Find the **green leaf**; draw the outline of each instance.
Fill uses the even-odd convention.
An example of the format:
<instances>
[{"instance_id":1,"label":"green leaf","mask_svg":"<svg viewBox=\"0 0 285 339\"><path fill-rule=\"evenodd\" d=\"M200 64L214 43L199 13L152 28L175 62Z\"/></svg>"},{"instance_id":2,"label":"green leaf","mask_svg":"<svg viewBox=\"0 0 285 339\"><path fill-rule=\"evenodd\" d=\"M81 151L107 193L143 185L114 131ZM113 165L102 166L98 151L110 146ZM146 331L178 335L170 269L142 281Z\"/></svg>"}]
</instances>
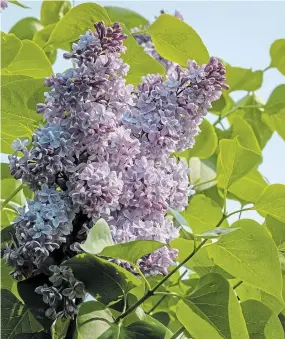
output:
<instances>
[{"instance_id":1,"label":"green leaf","mask_svg":"<svg viewBox=\"0 0 285 339\"><path fill-rule=\"evenodd\" d=\"M158 324L149 317L153 321L137 321L124 328L120 323L119 325L115 324L112 314L104 305L96 301L89 301L84 303L80 306L77 321L77 329L78 339L109 339L113 338L120 339L164 339L170 338L169 334L170 332L163 326Z\"/></svg>"},{"instance_id":2,"label":"green leaf","mask_svg":"<svg viewBox=\"0 0 285 339\"><path fill-rule=\"evenodd\" d=\"M265 305L255 300L249 300L241 303L243 315L245 319L248 331L250 338L259 339L284 339L284 332L281 324L277 316Z\"/></svg>"},{"instance_id":3,"label":"green leaf","mask_svg":"<svg viewBox=\"0 0 285 339\"><path fill-rule=\"evenodd\" d=\"M241 146L236 137L235 139L231 140L224 139L220 141L219 145L220 147L220 153L219 153L217 170L218 176L218 187L228 189L231 185L231 184L245 175L256 166L261 163L262 159L261 155L254 152Z\"/></svg>"},{"instance_id":4,"label":"green leaf","mask_svg":"<svg viewBox=\"0 0 285 339\"><path fill-rule=\"evenodd\" d=\"M9 3L11 3L23 8L30 8L30 7L23 4L16 0L9 0Z\"/></svg>"},{"instance_id":5,"label":"green leaf","mask_svg":"<svg viewBox=\"0 0 285 339\"><path fill-rule=\"evenodd\" d=\"M57 24L52 24L47 26L46 26L40 30L36 32L36 33L33 38L33 41L41 47L43 48L46 44L52 32L56 25ZM44 49L47 51L53 50L47 46L48 47Z\"/></svg>"},{"instance_id":6,"label":"green leaf","mask_svg":"<svg viewBox=\"0 0 285 339\"><path fill-rule=\"evenodd\" d=\"M66 265L71 267L76 278L84 283L86 290L95 298L105 304L108 304L122 298L123 294L130 290L132 288L141 284L141 281L131 273L119 266L108 261L89 254L80 254L65 262Z\"/></svg>"},{"instance_id":7,"label":"green leaf","mask_svg":"<svg viewBox=\"0 0 285 339\"><path fill-rule=\"evenodd\" d=\"M1 180L1 203L7 199L11 194L13 192L21 185L20 181L13 178L11 178L7 179ZM18 193L12 198L7 206L9 209L9 205L11 208L15 204L22 206L25 204L26 200L22 190ZM12 218L13 212L12 214L8 212L10 211L6 211L6 215L4 215L4 219L7 215L7 219L10 220L9 214L10 214Z\"/></svg>"},{"instance_id":8,"label":"green leaf","mask_svg":"<svg viewBox=\"0 0 285 339\"><path fill-rule=\"evenodd\" d=\"M176 238L170 242L170 247L179 250L178 255L178 261L182 261L193 252L194 248L194 241L192 240L188 240L181 238Z\"/></svg>"},{"instance_id":9,"label":"green leaf","mask_svg":"<svg viewBox=\"0 0 285 339\"><path fill-rule=\"evenodd\" d=\"M38 44L41 48L44 48L49 38L51 33L55 27L56 24L52 24L47 26L37 32L36 33L34 36L33 41ZM48 46L45 48L45 52L51 63L54 63L56 59L57 54L57 50ZM62 46L63 49L68 50L70 49L70 44L68 43L67 42L66 46Z\"/></svg>"},{"instance_id":10,"label":"green leaf","mask_svg":"<svg viewBox=\"0 0 285 339\"><path fill-rule=\"evenodd\" d=\"M281 84L274 89L270 95L270 96L264 108L265 108L265 111L270 114L276 114L283 109L285 109L285 84Z\"/></svg>"},{"instance_id":11,"label":"green leaf","mask_svg":"<svg viewBox=\"0 0 285 339\"><path fill-rule=\"evenodd\" d=\"M108 6L104 7L108 14L110 18L113 22L121 22L129 29L142 26L143 27L149 24L148 20L136 12L129 9L118 7Z\"/></svg>"},{"instance_id":12,"label":"green leaf","mask_svg":"<svg viewBox=\"0 0 285 339\"><path fill-rule=\"evenodd\" d=\"M229 91L223 91L222 96L217 100L212 103L212 108L209 108L209 111L214 114L218 115L222 117L230 111L233 107L235 103L228 92Z\"/></svg>"},{"instance_id":13,"label":"green leaf","mask_svg":"<svg viewBox=\"0 0 285 339\"><path fill-rule=\"evenodd\" d=\"M130 68L126 77L126 81L132 85L136 85L141 82L141 78L147 74L154 74L159 73L163 75L165 74L165 70L163 66L156 60L146 53L144 51L143 47L140 46L132 36L125 26L122 24L123 32L129 36L124 40L124 44L127 48L126 52L121 56L124 62L128 64Z\"/></svg>"},{"instance_id":14,"label":"green leaf","mask_svg":"<svg viewBox=\"0 0 285 339\"><path fill-rule=\"evenodd\" d=\"M266 187L256 202L254 208L261 213L267 214L281 221L285 222L285 185L279 184L273 184Z\"/></svg>"},{"instance_id":15,"label":"green leaf","mask_svg":"<svg viewBox=\"0 0 285 339\"><path fill-rule=\"evenodd\" d=\"M183 157L189 160L191 156L192 157L197 157L201 159L206 159L212 156L215 152L218 143L218 139L216 134L215 129L211 123L204 119L201 125L200 126L201 131L195 139L195 143L194 147L187 150L183 152L176 153L175 155L178 157Z\"/></svg>"},{"instance_id":16,"label":"green leaf","mask_svg":"<svg viewBox=\"0 0 285 339\"><path fill-rule=\"evenodd\" d=\"M16 35L20 40L27 39L32 40L36 32L41 29L42 26L39 20L33 17L26 17L17 22L10 30L9 33L12 33Z\"/></svg>"},{"instance_id":17,"label":"green leaf","mask_svg":"<svg viewBox=\"0 0 285 339\"><path fill-rule=\"evenodd\" d=\"M42 2L41 11L41 15L40 19L42 24L45 26L56 23L70 10L71 6L71 5L70 1L55 1L45 0Z\"/></svg>"},{"instance_id":18,"label":"green leaf","mask_svg":"<svg viewBox=\"0 0 285 339\"><path fill-rule=\"evenodd\" d=\"M29 312L25 305L24 305L9 291L5 289L1 289L1 339L9 339L16 335L20 333L33 333L39 331L41 327L38 322L34 319L33 315Z\"/></svg>"},{"instance_id":19,"label":"green leaf","mask_svg":"<svg viewBox=\"0 0 285 339\"><path fill-rule=\"evenodd\" d=\"M11 223L15 218L18 214L15 210L8 208L4 208L1 212L1 230L5 229L5 228L11 224ZM2 238L1 240L3 240ZM9 238L10 240L10 237Z\"/></svg>"},{"instance_id":20,"label":"green leaf","mask_svg":"<svg viewBox=\"0 0 285 339\"><path fill-rule=\"evenodd\" d=\"M215 327L213 323L209 320L207 316L203 314L196 305L189 301L185 301L179 300L177 307L177 318L183 325L190 334L196 338L224 339L224 338Z\"/></svg>"},{"instance_id":21,"label":"green leaf","mask_svg":"<svg viewBox=\"0 0 285 339\"><path fill-rule=\"evenodd\" d=\"M179 232L181 237L190 240L194 240L193 231L186 220L182 215L181 213L173 209L169 208L169 213L174 217L181 227Z\"/></svg>"},{"instance_id":22,"label":"green leaf","mask_svg":"<svg viewBox=\"0 0 285 339\"><path fill-rule=\"evenodd\" d=\"M273 296L261 290L243 282L241 285L240 285L235 289L237 293L239 298L241 301L252 300L257 300L261 302L265 305L267 306L277 315L283 310L285 306L284 302L277 299Z\"/></svg>"},{"instance_id":23,"label":"green leaf","mask_svg":"<svg viewBox=\"0 0 285 339\"><path fill-rule=\"evenodd\" d=\"M242 106L242 109L235 112L228 117L229 122L231 123L236 115L239 115L245 119L249 124L251 126L258 141L261 149L263 149L267 142L272 136L272 131L270 127L263 121L264 111L259 107L264 105L255 95L251 95L244 98L240 104L238 105Z\"/></svg>"},{"instance_id":24,"label":"green leaf","mask_svg":"<svg viewBox=\"0 0 285 339\"><path fill-rule=\"evenodd\" d=\"M11 267L7 266L5 260L3 259L1 259L1 289L5 289L11 291L21 302L21 299L18 293L17 288L17 281L9 274L13 271L13 267Z\"/></svg>"},{"instance_id":25,"label":"green leaf","mask_svg":"<svg viewBox=\"0 0 285 339\"><path fill-rule=\"evenodd\" d=\"M272 43L270 50L271 61L271 65L269 66L277 68L284 76L285 74L285 61L284 57L285 53L285 39L278 39Z\"/></svg>"},{"instance_id":26,"label":"green leaf","mask_svg":"<svg viewBox=\"0 0 285 339\"><path fill-rule=\"evenodd\" d=\"M266 112L265 111L262 115L262 120L272 131L276 131L280 136L281 137L285 140L285 109L282 109L277 113L273 115Z\"/></svg>"},{"instance_id":27,"label":"green leaf","mask_svg":"<svg viewBox=\"0 0 285 339\"><path fill-rule=\"evenodd\" d=\"M97 338L110 328L110 323L113 323L114 320L110 311L106 307L106 306L97 301L88 301L81 304L79 310L76 322L77 322L77 329L78 339L95 339Z\"/></svg>"},{"instance_id":28,"label":"green leaf","mask_svg":"<svg viewBox=\"0 0 285 339\"><path fill-rule=\"evenodd\" d=\"M143 321L140 321L133 323L125 328L124 328L113 323L108 330L104 334L100 336L100 339L138 339L159 339L170 338L170 336L165 336L165 329L155 324Z\"/></svg>"},{"instance_id":29,"label":"green leaf","mask_svg":"<svg viewBox=\"0 0 285 339\"><path fill-rule=\"evenodd\" d=\"M85 33L89 29L94 29L94 23L99 21L103 21L107 25L111 24L111 21L105 9L99 5L94 3L83 3L74 7L68 11L66 15L57 23L46 45L52 45L55 47L60 47L68 42L72 42L79 39L79 36Z\"/></svg>"},{"instance_id":30,"label":"green leaf","mask_svg":"<svg viewBox=\"0 0 285 339\"><path fill-rule=\"evenodd\" d=\"M36 293L35 290L38 286L43 286L44 284L51 285L46 274L40 274L35 276L18 282L17 285L18 292L28 310L32 313L36 320L42 325L45 330L49 330L51 325L53 321L45 316L45 312L50 306L43 301L42 295Z\"/></svg>"},{"instance_id":31,"label":"green leaf","mask_svg":"<svg viewBox=\"0 0 285 339\"><path fill-rule=\"evenodd\" d=\"M1 230L1 243L10 242L12 240L12 236L15 234L15 230L14 226L10 225L11 226L6 226L5 228Z\"/></svg>"},{"instance_id":32,"label":"green leaf","mask_svg":"<svg viewBox=\"0 0 285 339\"><path fill-rule=\"evenodd\" d=\"M254 91L260 88L262 84L263 80L263 72L259 70L257 71L252 71L251 69L247 69L239 67L235 67L231 66L228 64L226 64L226 73L227 83L230 87L230 91L242 90L249 91Z\"/></svg>"},{"instance_id":33,"label":"green leaf","mask_svg":"<svg viewBox=\"0 0 285 339\"><path fill-rule=\"evenodd\" d=\"M17 335L12 338L14 339L50 339L50 336L46 333L42 331L41 332L31 333L23 333L17 334Z\"/></svg>"},{"instance_id":34,"label":"green leaf","mask_svg":"<svg viewBox=\"0 0 285 339\"><path fill-rule=\"evenodd\" d=\"M127 261L135 265L139 259L145 255L149 254L162 247L166 245L158 241L150 240L139 240L137 241L130 241L125 243L117 244L110 246L105 247L99 255L107 257L110 257Z\"/></svg>"},{"instance_id":35,"label":"green leaf","mask_svg":"<svg viewBox=\"0 0 285 339\"><path fill-rule=\"evenodd\" d=\"M11 178L11 174L10 172L9 165L6 163L1 163L1 177L2 181L4 179Z\"/></svg>"},{"instance_id":36,"label":"green leaf","mask_svg":"<svg viewBox=\"0 0 285 339\"><path fill-rule=\"evenodd\" d=\"M282 222L276 219L269 215L267 215L265 221L267 228L268 228L277 247L281 246L285 241L285 222Z\"/></svg>"},{"instance_id":37,"label":"green leaf","mask_svg":"<svg viewBox=\"0 0 285 339\"><path fill-rule=\"evenodd\" d=\"M264 189L267 185L267 183L260 173L259 173L257 169L253 169L244 176L236 181L230 186L229 191L231 193L235 195L236 197L245 201L254 203L259 197L262 193Z\"/></svg>"},{"instance_id":38,"label":"green leaf","mask_svg":"<svg viewBox=\"0 0 285 339\"><path fill-rule=\"evenodd\" d=\"M65 339L70 321L70 319L65 319L59 318L55 320L51 328L52 339Z\"/></svg>"},{"instance_id":39,"label":"green leaf","mask_svg":"<svg viewBox=\"0 0 285 339\"><path fill-rule=\"evenodd\" d=\"M223 195L217 187L218 186L214 186L212 187L207 189L202 192L205 196L213 200L222 208L224 207L224 200ZM196 191L196 188L195 189Z\"/></svg>"},{"instance_id":40,"label":"green leaf","mask_svg":"<svg viewBox=\"0 0 285 339\"><path fill-rule=\"evenodd\" d=\"M8 67L13 61L16 57L22 47L22 41L12 34L6 34L3 32L1 32L1 70Z\"/></svg>"},{"instance_id":41,"label":"green leaf","mask_svg":"<svg viewBox=\"0 0 285 339\"><path fill-rule=\"evenodd\" d=\"M191 184L198 184L200 185L196 188L195 186L195 191L199 192L210 188L216 185L216 180L215 182L216 174L216 164L209 159L203 160L198 159L200 158L194 157L190 159L189 164L189 168L191 168L190 176L190 180Z\"/></svg>"},{"instance_id":42,"label":"green leaf","mask_svg":"<svg viewBox=\"0 0 285 339\"><path fill-rule=\"evenodd\" d=\"M234 277L214 263L213 259L209 255L207 247L203 247L187 262L186 266L190 268L194 271L200 276L203 276L209 273L218 273L228 279L232 279ZM192 245L188 242L188 246L186 243L182 244L176 243L175 244L179 251L179 260L183 260L188 255ZM171 246L175 247L174 246L173 242L171 242Z\"/></svg>"},{"instance_id":43,"label":"green leaf","mask_svg":"<svg viewBox=\"0 0 285 339\"><path fill-rule=\"evenodd\" d=\"M235 294L227 280L217 273L210 273L210 274L203 276L198 282L195 289L188 298L203 314L208 319L209 323L213 324L220 334L226 338L238 339L242 338L244 339L249 338L248 335L240 306ZM192 331L190 333L195 335Z\"/></svg>"},{"instance_id":44,"label":"green leaf","mask_svg":"<svg viewBox=\"0 0 285 339\"><path fill-rule=\"evenodd\" d=\"M246 120L239 116L236 116L232 122L231 129L232 129L232 133L231 137L233 138L237 137L238 140L241 146L248 149L253 151L256 153L261 154L261 150L257 139L252 128Z\"/></svg>"},{"instance_id":45,"label":"green leaf","mask_svg":"<svg viewBox=\"0 0 285 339\"><path fill-rule=\"evenodd\" d=\"M82 245L81 243L81 247L86 253L93 254L97 254L101 252L106 246L113 245L113 242L110 230L108 225L105 220L101 218L96 223L92 228L88 234L86 241Z\"/></svg>"},{"instance_id":46,"label":"green leaf","mask_svg":"<svg viewBox=\"0 0 285 339\"><path fill-rule=\"evenodd\" d=\"M219 237L236 231L240 229L238 228L226 228L216 227L216 228L206 231L200 234L196 234L194 235L198 238L209 239L219 238Z\"/></svg>"},{"instance_id":47,"label":"green leaf","mask_svg":"<svg viewBox=\"0 0 285 339\"><path fill-rule=\"evenodd\" d=\"M209 55L206 47L200 37L194 29L181 20L173 16L166 14L161 14L156 20L145 32L151 36L155 48L160 55L166 59L179 64L183 66L187 66L187 60L196 60L200 64L209 62Z\"/></svg>"},{"instance_id":48,"label":"green leaf","mask_svg":"<svg viewBox=\"0 0 285 339\"><path fill-rule=\"evenodd\" d=\"M22 47L17 55L9 65L9 66L2 70L2 74L7 75L24 75L35 78L42 78L46 76L50 76L53 72L52 67L49 60L42 49L34 42L29 40L22 40Z\"/></svg>"},{"instance_id":49,"label":"green leaf","mask_svg":"<svg viewBox=\"0 0 285 339\"><path fill-rule=\"evenodd\" d=\"M184 218L185 218L189 225L193 230L195 234L198 234L211 229L217 226L218 222L222 219L223 215L222 211L219 205L214 201L207 197L202 194L196 194L191 200L189 205L187 206L186 210L181 213Z\"/></svg>"},{"instance_id":50,"label":"green leaf","mask_svg":"<svg viewBox=\"0 0 285 339\"><path fill-rule=\"evenodd\" d=\"M215 243L208 247L208 251L212 256L215 263L237 278L265 291L282 301L281 289L282 291L282 279L277 248L271 237L264 227L253 220L247 219L235 221L231 227L236 228L240 228L240 230L226 235L222 237ZM267 284L269 280L271 283Z\"/></svg>"},{"instance_id":51,"label":"green leaf","mask_svg":"<svg viewBox=\"0 0 285 339\"><path fill-rule=\"evenodd\" d=\"M36 104L44 100L43 94L46 90L43 83L43 79L25 79L23 80L19 80L11 81L5 85L3 85L1 89L2 93L2 135L1 140L2 152L10 154L12 152L11 145L16 138L20 138L31 137L33 131L40 121L42 121L42 116L36 113ZM2 77L2 84L4 77Z\"/></svg>"},{"instance_id":52,"label":"green leaf","mask_svg":"<svg viewBox=\"0 0 285 339\"><path fill-rule=\"evenodd\" d=\"M165 339L171 339L171 338L173 334L169 328L160 321L159 321L154 317L151 316L147 314L145 314L144 317L144 322L138 322L131 324L130 328L134 329L140 327L144 327L147 321L148 324L156 325L157 333L161 332L162 334L162 338ZM157 338L152 338L155 339Z\"/></svg>"}]
</instances>

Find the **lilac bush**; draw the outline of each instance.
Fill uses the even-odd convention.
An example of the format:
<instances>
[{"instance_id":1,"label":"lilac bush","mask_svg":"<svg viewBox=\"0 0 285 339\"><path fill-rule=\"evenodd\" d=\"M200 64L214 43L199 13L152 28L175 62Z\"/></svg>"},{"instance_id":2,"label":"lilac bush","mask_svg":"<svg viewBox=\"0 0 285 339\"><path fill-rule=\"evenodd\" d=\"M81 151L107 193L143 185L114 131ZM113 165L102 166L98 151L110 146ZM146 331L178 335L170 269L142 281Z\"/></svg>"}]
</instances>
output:
<instances>
[{"instance_id":1,"label":"lilac bush","mask_svg":"<svg viewBox=\"0 0 285 339\"><path fill-rule=\"evenodd\" d=\"M43 114L46 124L35 130L30 147L23 140L17 140L12 144L16 151L10 158L10 169L13 176L27 184L35 193L34 198L14 221L17 241L7 247L4 255L9 265L15 267L13 274L15 278L30 277L43 272L50 276L51 285L39 286L36 290L49 306L46 315L53 318L72 316L76 311L75 299L84 297L84 285L75 279L70 269L60 264L80 251L80 243L84 242L90 229L99 218L104 218L109 224L114 243L120 243L135 240L157 240L167 244L178 235L178 229L167 213L170 207L182 212L188 204L188 199L194 192L188 178L190 169L185 161L177 159L172 153L193 147L201 122L212 102L220 98L222 89L228 87L225 83L225 67L215 58L211 58L208 64L200 66L194 61L188 61L188 68L172 65L165 79L159 74L146 75L138 86L127 85L125 78L130 67L120 58L125 49L123 42L127 38L118 23L106 28L103 22L95 23L95 32L87 31L64 57L73 61L76 67L46 79L44 84L51 89L45 95L46 101L37 105L38 114ZM177 258L177 250L164 247L140 259L138 264L142 272L147 275L165 274ZM59 251L63 254L61 262L57 261ZM19 158L19 151L24 155Z\"/></svg>"}]
</instances>

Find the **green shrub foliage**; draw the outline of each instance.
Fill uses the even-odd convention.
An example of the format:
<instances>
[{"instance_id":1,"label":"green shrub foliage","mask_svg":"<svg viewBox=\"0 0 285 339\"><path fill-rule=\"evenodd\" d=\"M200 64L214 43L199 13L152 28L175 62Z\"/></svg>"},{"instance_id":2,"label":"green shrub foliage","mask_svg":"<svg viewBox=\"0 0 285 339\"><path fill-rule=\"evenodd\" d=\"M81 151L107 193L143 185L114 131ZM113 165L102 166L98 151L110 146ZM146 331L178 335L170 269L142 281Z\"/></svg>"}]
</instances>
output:
<instances>
[{"instance_id":1,"label":"green shrub foliage","mask_svg":"<svg viewBox=\"0 0 285 339\"><path fill-rule=\"evenodd\" d=\"M285 315L285 185L270 184L259 171L264 147L276 131L285 141L285 84L276 86L266 103L259 101L254 92L262 86L266 69L275 68L284 76L285 39L277 39L270 47L270 64L262 70L254 70L230 65L217 57L211 57L201 37L176 11L173 16L162 12L152 23L138 13L125 8L99 5L87 2L74 7L70 1L53 1L43 0L39 18L27 17L16 23L9 32L1 32L1 63L2 123L1 152L9 155L9 164L1 163L1 242L2 246L1 275L1 336L5 339L105 339L122 338L173 339L178 338L203 339L284 339ZM65 51L64 58L72 61L72 67L59 74L52 73L59 47ZM254 211L264 218L263 224L244 218L243 211ZM26 7L18 1L1 1L1 9L17 4L24 12ZM240 202L240 210L229 211L226 204L229 199ZM248 93L240 100L235 102L231 93L240 89ZM210 114L217 116L214 124L208 118ZM240 219L231 223L233 215Z\"/></svg>"}]
</instances>

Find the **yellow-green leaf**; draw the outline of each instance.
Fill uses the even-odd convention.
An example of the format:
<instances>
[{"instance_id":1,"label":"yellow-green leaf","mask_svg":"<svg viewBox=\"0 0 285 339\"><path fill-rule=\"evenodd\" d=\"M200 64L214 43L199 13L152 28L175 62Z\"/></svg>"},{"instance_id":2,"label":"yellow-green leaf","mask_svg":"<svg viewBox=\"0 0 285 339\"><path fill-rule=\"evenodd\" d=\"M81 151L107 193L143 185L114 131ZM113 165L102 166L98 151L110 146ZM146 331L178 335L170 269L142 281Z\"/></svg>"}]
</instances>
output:
<instances>
[{"instance_id":1,"label":"yellow-green leaf","mask_svg":"<svg viewBox=\"0 0 285 339\"><path fill-rule=\"evenodd\" d=\"M89 29L94 30L94 23L99 21L103 21L107 25L111 24L111 21L105 9L101 6L97 4L93 3L84 3L74 7L66 13L66 14L56 25L46 45L54 45L54 47L61 47L62 45L66 46L66 43L75 41L79 40L79 36L85 33Z\"/></svg>"},{"instance_id":2,"label":"yellow-green leaf","mask_svg":"<svg viewBox=\"0 0 285 339\"><path fill-rule=\"evenodd\" d=\"M161 14L157 19L146 31L146 33L151 35L152 41L158 53L163 57L179 64L183 66L187 66L187 60L194 60L199 63L207 63L209 59L209 55L206 47L197 32L190 26L181 20L171 15L165 14Z\"/></svg>"},{"instance_id":3,"label":"yellow-green leaf","mask_svg":"<svg viewBox=\"0 0 285 339\"><path fill-rule=\"evenodd\" d=\"M279 184L273 184L266 187L256 202L254 208L260 212L273 217L285 223L285 185Z\"/></svg>"},{"instance_id":4,"label":"yellow-green leaf","mask_svg":"<svg viewBox=\"0 0 285 339\"><path fill-rule=\"evenodd\" d=\"M69 0L65 1L57 1L45 0L42 2L41 11L41 23L45 26L56 23L70 10L71 6L71 4Z\"/></svg>"},{"instance_id":5,"label":"yellow-green leaf","mask_svg":"<svg viewBox=\"0 0 285 339\"><path fill-rule=\"evenodd\" d=\"M9 33L12 33L16 35L20 40L27 39L32 40L36 32L41 29L42 26L39 20L33 17L26 17L17 22L10 30Z\"/></svg>"},{"instance_id":6,"label":"yellow-green leaf","mask_svg":"<svg viewBox=\"0 0 285 339\"><path fill-rule=\"evenodd\" d=\"M122 23L129 29L142 26L143 27L149 24L148 20L146 19L138 13L129 9L120 7L112 6L106 6L104 7L108 14L110 18L113 22L120 22Z\"/></svg>"},{"instance_id":7,"label":"yellow-green leaf","mask_svg":"<svg viewBox=\"0 0 285 339\"><path fill-rule=\"evenodd\" d=\"M227 64L226 67L226 71L227 83L230 87L230 91L243 90L250 91L254 91L260 88L262 84L263 80L263 72L259 70L257 71L252 71L251 69L247 69L239 67L234 67Z\"/></svg>"},{"instance_id":8,"label":"yellow-green leaf","mask_svg":"<svg viewBox=\"0 0 285 339\"><path fill-rule=\"evenodd\" d=\"M220 148L220 152L218 158L217 172L218 176L218 186L225 189L229 188L234 182L242 177L259 164L261 163L262 159L261 155L254 152L241 146L236 137L235 139L232 140L222 139L219 144Z\"/></svg>"},{"instance_id":9,"label":"yellow-green leaf","mask_svg":"<svg viewBox=\"0 0 285 339\"><path fill-rule=\"evenodd\" d=\"M270 50L271 62L271 67L276 67L284 76L285 74L285 57L284 59L285 51L285 39L278 39L272 43Z\"/></svg>"},{"instance_id":10,"label":"yellow-green leaf","mask_svg":"<svg viewBox=\"0 0 285 339\"><path fill-rule=\"evenodd\" d=\"M1 89L2 93L2 115L1 115L2 131L1 142L2 152L10 154L12 152L11 143L17 138L25 137L30 138L35 128L42 119L42 116L36 113L36 104L45 100L43 94L46 89L43 83L43 79L26 79L13 81L10 77L9 80ZM19 79L17 75L15 79ZM2 79L6 77L3 76Z\"/></svg>"},{"instance_id":11,"label":"yellow-green leaf","mask_svg":"<svg viewBox=\"0 0 285 339\"><path fill-rule=\"evenodd\" d=\"M208 247L208 251L213 258L215 263L237 278L254 286L274 296L278 299L282 301L282 292L283 284L277 248L269 233L264 227L253 220L247 219L243 219L233 223L231 227L241 229L223 236L215 243Z\"/></svg>"},{"instance_id":12,"label":"yellow-green leaf","mask_svg":"<svg viewBox=\"0 0 285 339\"><path fill-rule=\"evenodd\" d=\"M229 192L233 194L238 198L244 200L242 201L252 202L252 203L256 201L262 193L264 189L267 185L267 183L260 173L259 173L257 169L253 169L248 173L244 176L239 179L232 184L229 189Z\"/></svg>"},{"instance_id":13,"label":"yellow-green leaf","mask_svg":"<svg viewBox=\"0 0 285 339\"><path fill-rule=\"evenodd\" d=\"M262 303L256 300L249 300L241 303L242 312L246 322L246 324L250 338L259 339L284 339L284 332L281 324L277 316L273 313L271 309Z\"/></svg>"}]
</instances>

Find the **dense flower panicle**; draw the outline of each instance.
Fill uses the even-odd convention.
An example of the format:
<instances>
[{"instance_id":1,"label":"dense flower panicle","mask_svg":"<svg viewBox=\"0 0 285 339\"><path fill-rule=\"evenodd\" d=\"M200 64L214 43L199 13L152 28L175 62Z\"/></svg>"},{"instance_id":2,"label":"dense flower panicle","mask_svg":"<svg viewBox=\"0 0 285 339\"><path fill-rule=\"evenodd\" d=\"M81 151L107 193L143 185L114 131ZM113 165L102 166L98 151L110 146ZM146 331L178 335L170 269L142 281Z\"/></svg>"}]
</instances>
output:
<instances>
[{"instance_id":1,"label":"dense flower panicle","mask_svg":"<svg viewBox=\"0 0 285 339\"><path fill-rule=\"evenodd\" d=\"M45 102L37 106L37 112L45 117L46 124L35 131L29 148L26 140L17 139L13 144L15 153L9 157L12 176L28 184L35 193L34 201L28 201L28 210L23 210L14 223L16 231L14 245L8 245L4 255L9 265L15 267L13 273L16 278L27 277L46 271L47 266L56 264L81 252L80 243L85 240L90 229L99 218L103 217L109 224L114 243L120 243L135 240L158 240L166 245L142 258L137 262L142 272L147 275L166 274L177 256L177 251L168 247L169 242L178 236L178 229L166 214L170 208L183 211L194 191L189 183L189 169L186 162L173 157L171 153L193 147L201 122L212 102L218 99L225 84L225 67L215 58L211 58L207 65L198 66L194 61L189 61L187 68L172 65L165 80L161 75L146 75L136 88L126 84L125 77L129 68L119 56L125 51L123 42L126 37L117 23L108 28L101 22L95 25L95 31L87 31L72 48L72 53L65 53L65 58L70 59L78 66L63 73L47 78L44 83L51 89L45 96ZM52 318L61 316L68 317L76 313L75 300L83 294L83 285L74 278L69 268L51 266L53 275L50 279L51 284L37 288L37 292L43 295L44 301L50 306L46 314ZM120 264L135 273L135 269L125 262ZM19 158L20 151L24 156Z\"/></svg>"},{"instance_id":2,"label":"dense flower panicle","mask_svg":"<svg viewBox=\"0 0 285 339\"><path fill-rule=\"evenodd\" d=\"M3 253L8 265L15 266L14 276L21 278L22 274L25 276L29 275L38 270L49 257L50 253L59 248L66 240L66 236L70 234L72 230L72 222L76 209L72 204L71 200L66 193L55 190L44 185L41 190L36 192L33 200L28 201L28 210L21 209L19 216L14 220L15 234L17 241L17 246L12 249L9 245Z\"/></svg>"},{"instance_id":3,"label":"dense flower panicle","mask_svg":"<svg viewBox=\"0 0 285 339\"><path fill-rule=\"evenodd\" d=\"M187 69L177 66L173 72L168 76L166 81L159 75L149 75L144 77L142 83L137 87L134 105L129 112L125 113L123 119L123 123L131 129L135 135L137 134L141 137L142 143L142 153L150 157L160 157L161 153L165 153L168 155L175 151L182 151L193 146L195 141L194 138L199 132L199 125L210 107L212 102L218 99L221 95L223 88L227 89L228 87L225 83L225 67L217 59L212 57L207 65L199 66L193 61L189 61Z\"/></svg>"},{"instance_id":4,"label":"dense flower panicle","mask_svg":"<svg viewBox=\"0 0 285 339\"><path fill-rule=\"evenodd\" d=\"M51 265L48 270L53 273L49 280L52 284L52 286L46 285L40 286L36 288L35 292L42 295L44 303L48 304L49 308L45 312L46 316L53 319L60 318L64 318L73 317L77 313L78 309L76 303L76 299L82 299L85 295L84 286L82 282L76 280L72 272L71 268L65 266L61 266Z\"/></svg>"}]
</instances>

